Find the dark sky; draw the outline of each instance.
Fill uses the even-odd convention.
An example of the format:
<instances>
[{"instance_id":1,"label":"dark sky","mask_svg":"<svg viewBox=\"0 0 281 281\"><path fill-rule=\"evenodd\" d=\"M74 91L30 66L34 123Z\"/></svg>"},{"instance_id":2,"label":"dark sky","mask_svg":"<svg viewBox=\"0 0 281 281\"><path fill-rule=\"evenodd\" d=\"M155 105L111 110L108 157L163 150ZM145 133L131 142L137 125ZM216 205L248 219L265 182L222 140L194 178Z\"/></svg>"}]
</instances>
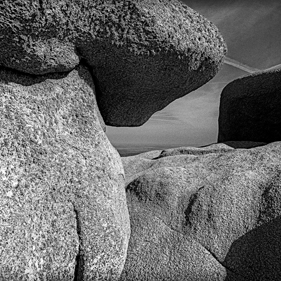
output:
<instances>
[{"instance_id":1,"label":"dark sky","mask_svg":"<svg viewBox=\"0 0 281 281\"><path fill-rule=\"evenodd\" d=\"M110 140L117 148L159 149L178 146L198 146L216 142L217 138L218 113L220 93L226 84L239 77L247 75L255 69L266 69L281 63L281 0L223 0L182 0L189 6L213 22L220 30L228 46L228 53L226 62L219 73L212 80L202 87L180 99L176 100L160 112L155 113L147 123L140 127L132 128L121 128L107 127L107 134Z\"/></svg>"}]
</instances>

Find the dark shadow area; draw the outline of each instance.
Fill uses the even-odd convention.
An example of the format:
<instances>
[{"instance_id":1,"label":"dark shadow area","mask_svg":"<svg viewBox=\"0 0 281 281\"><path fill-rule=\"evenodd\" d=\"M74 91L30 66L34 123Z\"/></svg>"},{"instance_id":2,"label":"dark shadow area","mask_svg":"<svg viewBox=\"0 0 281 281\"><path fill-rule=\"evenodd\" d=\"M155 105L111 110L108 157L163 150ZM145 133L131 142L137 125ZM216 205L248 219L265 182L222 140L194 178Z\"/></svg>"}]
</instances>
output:
<instances>
[{"instance_id":1,"label":"dark shadow area","mask_svg":"<svg viewBox=\"0 0 281 281\"><path fill-rule=\"evenodd\" d=\"M267 144L266 142L262 142L248 141L227 141L223 142L223 143L231 147L236 149L239 148L245 148L245 149L258 147L259 146L263 146Z\"/></svg>"},{"instance_id":2,"label":"dark shadow area","mask_svg":"<svg viewBox=\"0 0 281 281\"><path fill-rule=\"evenodd\" d=\"M239 280L238 275L242 276L249 281L263 281L267 280L274 281L281 281L281 218L280 216L272 220L261 225L250 231L235 241L231 246L223 263L225 266L235 273L237 273L236 277L232 274L228 274L225 281L235 281Z\"/></svg>"},{"instance_id":3,"label":"dark shadow area","mask_svg":"<svg viewBox=\"0 0 281 281\"><path fill-rule=\"evenodd\" d=\"M89 72L91 76L93 83L89 83L91 84L88 86L92 87L94 91L95 93L96 98L97 100L97 104L99 98L102 94L102 91L101 91L99 82L95 74L94 73L93 67L88 63L86 59L82 57L78 51L77 51L80 57L80 65L84 66ZM94 88L93 88L93 84L95 85L94 86Z\"/></svg>"},{"instance_id":4,"label":"dark shadow area","mask_svg":"<svg viewBox=\"0 0 281 281\"><path fill-rule=\"evenodd\" d=\"M11 83L19 84L25 86L32 86L32 85L41 83L48 79L60 79L64 78L68 75L70 71L68 72L60 72L44 74L37 75L25 73L17 70L8 68L3 66L0 66L0 83L6 84Z\"/></svg>"},{"instance_id":5,"label":"dark shadow area","mask_svg":"<svg viewBox=\"0 0 281 281\"><path fill-rule=\"evenodd\" d=\"M266 145L267 144L269 143L264 142L246 141L245 141L226 141L222 142L216 142L201 146L198 148L203 148L216 144L224 144L229 146L235 149L244 148L246 149L253 148Z\"/></svg>"}]
</instances>

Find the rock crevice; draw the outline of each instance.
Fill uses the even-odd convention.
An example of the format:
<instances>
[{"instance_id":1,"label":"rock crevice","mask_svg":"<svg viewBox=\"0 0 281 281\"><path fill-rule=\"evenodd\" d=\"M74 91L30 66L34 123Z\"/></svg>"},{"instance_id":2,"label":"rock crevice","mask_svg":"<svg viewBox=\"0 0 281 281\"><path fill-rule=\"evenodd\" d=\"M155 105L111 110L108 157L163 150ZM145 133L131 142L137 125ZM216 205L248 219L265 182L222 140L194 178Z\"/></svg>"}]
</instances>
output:
<instances>
[{"instance_id":1,"label":"rock crevice","mask_svg":"<svg viewBox=\"0 0 281 281\"><path fill-rule=\"evenodd\" d=\"M74 272L74 280L72 281L77 281L84 280L83 274L84 270L83 265L83 259L81 243L82 243L81 234L81 222L80 222L78 210L74 208L75 216L76 220L77 234L79 238L79 241L78 252L76 256L75 263L76 261Z\"/></svg>"}]
</instances>

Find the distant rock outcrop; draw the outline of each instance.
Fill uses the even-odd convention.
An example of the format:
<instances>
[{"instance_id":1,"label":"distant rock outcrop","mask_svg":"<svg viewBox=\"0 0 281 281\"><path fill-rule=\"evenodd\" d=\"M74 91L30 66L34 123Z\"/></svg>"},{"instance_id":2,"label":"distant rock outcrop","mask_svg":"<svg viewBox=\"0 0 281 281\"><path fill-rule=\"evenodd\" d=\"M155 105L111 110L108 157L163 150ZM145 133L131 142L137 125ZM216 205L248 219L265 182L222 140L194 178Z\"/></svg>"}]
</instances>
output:
<instances>
[{"instance_id":1,"label":"distant rock outcrop","mask_svg":"<svg viewBox=\"0 0 281 281\"><path fill-rule=\"evenodd\" d=\"M91 75L86 68L80 66L68 74L50 74L38 77L27 75L4 69L0 70L0 198L0 280L10 281L23 280L40 280L61 281L82 280L118 280L124 265L130 232L130 226L124 186L124 172L119 155L109 142L100 125Z\"/></svg>"},{"instance_id":2,"label":"distant rock outcrop","mask_svg":"<svg viewBox=\"0 0 281 281\"><path fill-rule=\"evenodd\" d=\"M217 280L237 281L262 280L279 281L281 274L281 241L280 237L281 229L281 141L249 149L234 149L224 144L216 144L203 149L183 148L154 153L150 152L122 159L127 179L127 201L129 209L131 225L131 235L126 262L120 280L124 281L135 280L176 280Z\"/></svg>"},{"instance_id":3,"label":"distant rock outcrop","mask_svg":"<svg viewBox=\"0 0 281 281\"><path fill-rule=\"evenodd\" d=\"M62 1L54 0L38 1L13 1L5 0L0 2L0 65L33 74L70 71L83 60L92 68L97 88L97 100L102 115L106 124L117 126L136 126L145 123L153 113L163 108L176 99L185 95L201 86L211 79L217 72L223 61L226 50L226 46L216 26L187 6L176 0L168 0L162 1L154 0L136 1L138 0L116 1L107 0L101 1Z\"/></svg>"},{"instance_id":4,"label":"distant rock outcrop","mask_svg":"<svg viewBox=\"0 0 281 281\"><path fill-rule=\"evenodd\" d=\"M281 69L258 73L235 80L227 85L223 90L221 96L219 114L219 128L218 141L220 142L231 141L246 141L265 142L267 143L281 140Z\"/></svg>"}]
</instances>

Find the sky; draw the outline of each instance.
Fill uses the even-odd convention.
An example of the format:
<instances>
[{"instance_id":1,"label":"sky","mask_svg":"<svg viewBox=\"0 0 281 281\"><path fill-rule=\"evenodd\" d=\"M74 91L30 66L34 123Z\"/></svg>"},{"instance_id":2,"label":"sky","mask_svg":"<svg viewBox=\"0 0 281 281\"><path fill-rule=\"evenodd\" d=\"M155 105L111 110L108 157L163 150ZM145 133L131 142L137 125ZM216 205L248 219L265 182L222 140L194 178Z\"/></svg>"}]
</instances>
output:
<instances>
[{"instance_id":1,"label":"sky","mask_svg":"<svg viewBox=\"0 0 281 281\"><path fill-rule=\"evenodd\" d=\"M218 127L219 101L222 90L228 83L237 78L248 75L253 72L281 66L281 0L253 0L249 1L241 0L184 0L183 2L214 23L219 29L228 46L228 53L224 64L218 74L211 80L200 88L173 102L161 111L157 112L142 126L132 128L118 127L118 128L107 126L107 135L112 144L124 155L138 153L149 150L183 146L201 146L217 142Z\"/></svg>"}]
</instances>

